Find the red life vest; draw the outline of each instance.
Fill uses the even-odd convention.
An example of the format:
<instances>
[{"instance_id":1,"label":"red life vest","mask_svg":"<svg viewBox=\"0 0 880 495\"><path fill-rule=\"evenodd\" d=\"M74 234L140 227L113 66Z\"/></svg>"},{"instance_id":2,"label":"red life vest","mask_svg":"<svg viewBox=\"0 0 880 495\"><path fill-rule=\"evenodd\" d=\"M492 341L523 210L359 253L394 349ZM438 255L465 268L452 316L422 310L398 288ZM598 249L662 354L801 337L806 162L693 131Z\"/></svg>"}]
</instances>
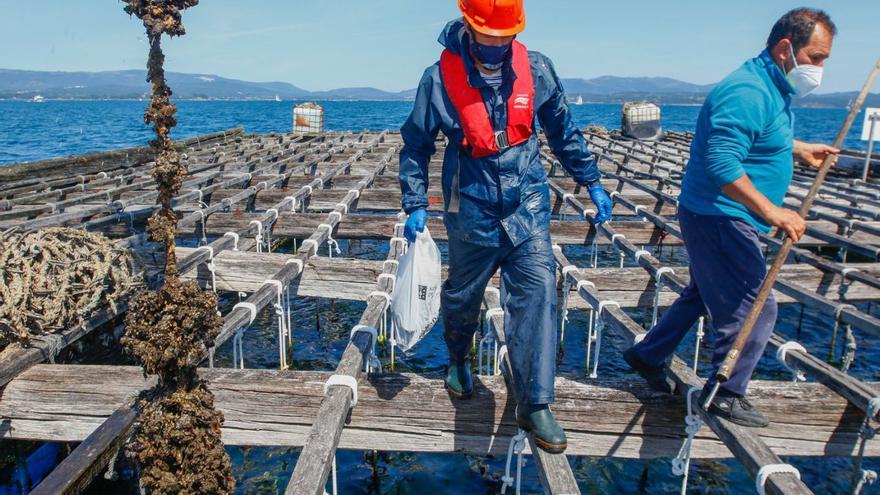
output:
<instances>
[{"instance_id":1,"label":"red life vest","mask_svg":"<svg viewBox=\"0 0 880 495\"><path fill-rule=\"evenodd\" d=\"M504 149L518 145L529 140L533 133L535 91L527 47L516 41L512 43L512 66L516 77L513 87L513 91L507 103L508 109L507 143L503 142L503 138L498 139L480 90L469 85L466 68L462 57L447 50L443 51L440 64L442 77L445 89L460 118L465 137L461 145L470 151L471 156L481 158L497 154Z\"/></svg>"}]
</instances>

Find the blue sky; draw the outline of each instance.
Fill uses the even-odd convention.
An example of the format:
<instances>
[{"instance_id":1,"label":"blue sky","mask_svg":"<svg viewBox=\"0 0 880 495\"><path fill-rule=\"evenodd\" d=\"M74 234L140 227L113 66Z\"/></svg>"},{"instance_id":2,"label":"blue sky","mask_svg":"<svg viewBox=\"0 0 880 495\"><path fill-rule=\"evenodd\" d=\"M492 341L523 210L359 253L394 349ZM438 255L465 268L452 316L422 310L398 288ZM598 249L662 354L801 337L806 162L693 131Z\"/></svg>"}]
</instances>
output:
<instances>
[{"instance_id":1,"label":"blue sky","mask_svg":"<svg viewBox=\"0 0 880 495\"><path fill-rule=\"evenodd\" d=\"M456 0L248 0L202 0L200 5L184 13L188 35L165 43L168 70L212 74L255 81L286 81L311 90L356 86L371 86L394 91L415 87L424 68L439 57L438 33L446 21L458 15ZM803 3L784 0L677 0L665 3L654 0L605 1L583 0L526 0L529 26L521 38L530 48L550 55L562 77L631 76L668 76L696 83L713 83L761 50L773 23L782 13ZM3 15L0 19L0 67L37 70L111 70L143 67L148 48L140 22L123 14L122 3L112 0L0 0ZM814 0L808 5L827 9L841 29L821 92L859 89L880 49L877 20L880 7L878 0Z\"/></svg>"}]
</instances>

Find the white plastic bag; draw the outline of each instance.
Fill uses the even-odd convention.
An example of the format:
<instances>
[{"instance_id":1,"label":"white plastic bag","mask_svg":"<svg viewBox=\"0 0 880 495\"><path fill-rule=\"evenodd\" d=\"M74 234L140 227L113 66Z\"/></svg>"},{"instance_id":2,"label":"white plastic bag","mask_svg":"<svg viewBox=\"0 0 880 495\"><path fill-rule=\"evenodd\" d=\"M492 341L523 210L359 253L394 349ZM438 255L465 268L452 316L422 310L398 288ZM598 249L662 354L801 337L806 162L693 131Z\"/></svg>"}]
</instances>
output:
<instances>
[{"instance_id":1,"label":"white plastic bag","mask_svg":"<svg viewBox=\"0 0 880 495\"><path fill-rule=\"evenodd\" d=\"M416 345L430 330L438 318L440 306L441 276L441 258L440 253L427 228L422 233L418 233L415 243L410 244L407 252L400 258L396 281L391 303L393 344L404 352Z\"/></svg>"}]
</instances>

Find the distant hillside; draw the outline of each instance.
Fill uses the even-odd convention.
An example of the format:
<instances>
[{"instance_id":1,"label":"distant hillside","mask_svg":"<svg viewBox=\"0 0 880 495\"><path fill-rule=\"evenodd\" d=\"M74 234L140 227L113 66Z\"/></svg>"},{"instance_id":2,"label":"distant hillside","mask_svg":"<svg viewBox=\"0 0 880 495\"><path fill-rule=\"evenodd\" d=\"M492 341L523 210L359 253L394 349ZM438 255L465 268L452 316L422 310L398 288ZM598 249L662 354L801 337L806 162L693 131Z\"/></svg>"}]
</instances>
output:
<instances>
[{"instance_id":1,"label":"distant hillside","mask_svg":"<svg viewBox=\"0 0 880 495\"><path fill-rule=\"evenodd\" d=\"M47 72L0 69L0 98L12 98L29 99L36 95L51 99L132 99L149 97L150 87L146 81L146 70L134 70L99 72ZM329 91L311 92L285 82L251 82L226 78L209 74L191 74L168 72L167 77L177 99L273 99L276 95L285 100L306 99L373 99L382 100L405 99L405 93L392 93L372 88L345 88Z\"/></svg>"},{"instance_id":2,"label":"distant hillside","mask_svg":"<svg viewBox=\"0 0 880 495\"><path fill-rule=\"evenodd\" d=\"M133 70L98 72L47 72L0 69L0 99L29 99L36 95L51 99L128 99L147 98L150 92L145 70ZM369 87L342 88L325 91L309 91L285 82L252 82L226 78L208 74L188 74L170 72L167 78L178 99L272 100L277 96L285 100L354 100L403 101L415 99L416 89L399 92L391 92ZM701 104L714 85L699 85L663 77L625 77L604 76L590 79L563 79L563 84L570 99L583 98L585 102L602 103L620 103L631 100L648 100L663 104ZM856 96L855 91L812 96L794 101L797 107L828 107L845 108ZM868 106L880 106L880 95L869 96Z\"/></svg>"}]
</instances>

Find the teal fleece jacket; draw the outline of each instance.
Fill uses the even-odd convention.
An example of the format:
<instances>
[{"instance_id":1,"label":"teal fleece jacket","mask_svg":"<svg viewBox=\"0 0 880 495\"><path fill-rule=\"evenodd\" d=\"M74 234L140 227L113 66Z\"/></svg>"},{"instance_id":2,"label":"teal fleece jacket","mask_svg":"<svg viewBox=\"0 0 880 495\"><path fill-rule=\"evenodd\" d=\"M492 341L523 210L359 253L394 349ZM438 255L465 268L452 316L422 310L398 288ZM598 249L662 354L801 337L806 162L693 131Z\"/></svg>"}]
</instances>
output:
<instances>
[{"instance_id":1,"label":"teal fleece jacket","mask_svg":"<svg viewBox=\"0 0 880 495\"><path fill-rule=\"evenodd\" d=\"M779 207L782 203L793 175L793 133L794 119L791 109L791 98L794 91L781 70L766 50L757 57L748 61L716 86L707 98L700 112L679 200L681 205L695 213L706 215L737 217L749 222L762 232L768 232L771 228L765 221L725 194L721 188L745 175L749 177L757 189Z\"/></svg>"}]
</instances>

